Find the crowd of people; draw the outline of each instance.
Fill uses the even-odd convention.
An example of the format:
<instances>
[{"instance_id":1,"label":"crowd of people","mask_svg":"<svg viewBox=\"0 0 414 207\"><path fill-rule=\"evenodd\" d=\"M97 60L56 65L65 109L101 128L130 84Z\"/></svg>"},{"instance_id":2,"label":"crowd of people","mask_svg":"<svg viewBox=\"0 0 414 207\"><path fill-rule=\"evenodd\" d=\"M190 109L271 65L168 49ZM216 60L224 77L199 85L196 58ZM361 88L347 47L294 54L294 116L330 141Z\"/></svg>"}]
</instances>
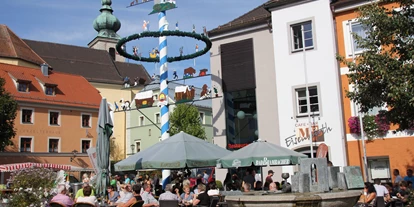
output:
<instances>
[{"instance_id":1,"label":"crowd of people","mask_svg":"<svg viewBox=\"0 0 414 207\"><path fill-rule=\"evenodd\" d=\"M376 180L372 183L368 182L364 183L364 189L363 193L360 197L355 207L361 207L384 206L388 207L407 206L409 203L409 196L413 189L414 178L412 169L407 169L407 175L403 178L401 177L398 169L394 169L393 171L394 177L395 175L394 183L389 183L381 184L381 180Z\"/></svg>"}]
</instances>

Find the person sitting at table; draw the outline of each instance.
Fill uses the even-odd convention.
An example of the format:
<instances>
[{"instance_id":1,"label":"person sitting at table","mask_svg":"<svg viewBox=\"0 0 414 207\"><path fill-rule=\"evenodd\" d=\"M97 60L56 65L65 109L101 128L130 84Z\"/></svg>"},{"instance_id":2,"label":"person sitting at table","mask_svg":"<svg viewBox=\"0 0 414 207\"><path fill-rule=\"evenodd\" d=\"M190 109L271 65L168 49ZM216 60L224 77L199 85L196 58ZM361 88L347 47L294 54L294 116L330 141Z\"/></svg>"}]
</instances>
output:
<instances>
[{"instance_id":1,"label":"person sitting at table","mask_svg":"<svg viewBox=\"0 0 414 207\"><path fill-rule=\"evenodd\" d=\"M176 188L175 187L176 194L172 194L172 184L167 184L165 187L165 192L163 193L159 196L159 200L179 200L179 196L177 195L175 195L178 194L180 189Z\"/></svg>"},{"instance_id":2,"label":"person sitting at table","mask_svg":"<svg viewBox=\"0 0 414 207\"><path fill-rule=\"evenodd\" d=\"M157 200L155 199L151 193L151 188L152 188L151 184L145 183L143 189L144 189L144 193L141 194L142 199L144 202L143 206L141 207L148 207L155 206L155 207L159 206L159 204Z\"/></svg>"},{"instance_id":3,"label":"person sitting at table","mask_svg":"<svg viewBox=\"0 0 414 207\"><path fill-rule=\"evenodd\" d=\"M369 182L365 182L364 187L364 192L360 197L356 205L354 206L361 206L361 204L365 206L373 206L375 202L376 195L376 191L374 186Z\"/></svg>"},{"instance_id":4,"label":"person sitting at table","mask_svg":"<svg viewBox=\"0 0 414 207\"><path fill-rule=\"evenodd\" d=\"M211 205L210 204L210 198L207 193L206 191L206 187L204 184L200 184L197 186L199 194L196 194L194 199L193 202L193 206L194 206L198 205L202 207Z\"/></svg>"},{"instance_id":5,"label":"person sitting at table","mask_svg":"<svg viewBox=\"0 0 414 207\"><path fill-rule=\"evenodd\" d=\"M192 203L192 201L194 198L194 193L190 191L190 186L188 185L184 185L183 188L184 193L182 193L180 197L181 203L186 204ZM177 195L178 197L178 192Z\"/></svg>"},{"instance_id":6,"label":"person sitting at table","mask_svg":"<svg viewBox=\"0 0 414 207\"><path fill-rule=\"evenodd\" d=\"M136 184L132 186L132 194L133 196L125 203L120 203L116 206L119 207L128 207L135 203L135 202L143 200L141 196L140 197L141 186L140 184Z\"/></svg>"},{"instance_id":7,"label":"person sitting at table","mask_svg":"<svg viewBox=\"0 0 414 207\"><path fill-rule=\"evenodd\" d=\"M408 197L410 193L408 186L408 182L406 181L401 181L400 184L400 189L398 193L397 192L396 196L404 205L404 207L407 203L408 205Z\"/></svg>"},{"instance_id":8,"label":"person sitting at table","mask_svg":"<svg viewBox=\"0 0 414 207\"><path fill-rule=\"evenodd\" d=\"M121 185L121 190L120 197L116 202L117 205L121 204L126 203L133 197L133 195L131 191L132 190L130 185L123 185L122 187Z\"/></svg>"},{"instance_id":9,"label":"person sitting at table","mask_svg":"<svg viewBox=\"0 0 414 207\"><path fill-rule=\"evenodd\" d=\"M73 206L74 202L73 201L70 197L66 195L67 191L66 187L63 185L59 185L57 192L58 194L51 199L51 202L55 202L60 203L66 206L66 207L70 207Z\"/></svg>"},{"instance_id":10,"label":"person sitting at table","mask_svg":"<svg viewBox=\"0 0 414 207\"><path fill-rule=\"evenodd\" d=\"M111 204L115 203L118 199L120 196L118 192L114 190L114 186L110 185L107 188L108 196L109 200L108 198L108 203Z\"/></svg>"},{"instance_id":11,"label":"person sitting at table","mask_svg":"<svg viewBox=\"0 0 414 207\"><path fill-rule=\"evenodd\" d=\"M98 206L97 198L95 196L91 195L92 193L92 188L89 186L85 186L83 189L83 196L77 198L76 204L77 203L87 203L91 204L95 206Z\"/></svg>"},{"instance_id":12,"label":"person sitting at table","mask_svg":"<svg viewBox=\"0 0 414 207\"><path fill-rule=\"evenodd\" d=\"M81 197L85 197L84 196L83 188L91 185L87 184L89 183L84 183L83 186L84 187L80 189L76 192L75 201L76 203L77 199L77 198ZM92 196L94 196L95 195L93 190L92 188L91 195Z\"/></svg>"},{"instance_id":13,"label":"person sitting at table","mask_svg":"<svg viewBox=\"0 0 414 207\"><path fill-rule=\"evenodd\" d=\"M220 194L215 182L211 182L207 185L209 186L209 190L207 192L208 195L211 196L218 196Z\"/></svg>"}]
</instances>

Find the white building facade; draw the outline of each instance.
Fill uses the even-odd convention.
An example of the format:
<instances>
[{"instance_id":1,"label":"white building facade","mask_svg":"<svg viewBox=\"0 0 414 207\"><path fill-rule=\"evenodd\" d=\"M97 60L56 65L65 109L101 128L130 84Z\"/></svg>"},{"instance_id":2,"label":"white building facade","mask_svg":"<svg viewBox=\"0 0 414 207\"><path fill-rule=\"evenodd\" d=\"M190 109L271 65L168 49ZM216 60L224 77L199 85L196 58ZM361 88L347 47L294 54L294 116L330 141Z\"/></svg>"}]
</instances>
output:
<instances>
[{"instance_id":1,"label":"white building facade","mask_svg":"<svg viewBox=\"0 0 414 207\"><path fill-rule=\"evenodd\" d=\"M329 0L309 0L307 1L287 1L270 3L266 8L271 12L273 36L276 87L278 112L280 145L299 152L310 155L312 142L314 157L319 146L323 143L328 146L327 157L336 166L347 166L346 143L344 132L343 113L341 97L339 67L335 55L337 53L333 19ZM311 143L309 129L310 124L315 132L311 134L313 139ZM293 173L293 169L285 166L283 171ZM309 94L305 93L307 86Z\"/></svg>"}]
</instances>

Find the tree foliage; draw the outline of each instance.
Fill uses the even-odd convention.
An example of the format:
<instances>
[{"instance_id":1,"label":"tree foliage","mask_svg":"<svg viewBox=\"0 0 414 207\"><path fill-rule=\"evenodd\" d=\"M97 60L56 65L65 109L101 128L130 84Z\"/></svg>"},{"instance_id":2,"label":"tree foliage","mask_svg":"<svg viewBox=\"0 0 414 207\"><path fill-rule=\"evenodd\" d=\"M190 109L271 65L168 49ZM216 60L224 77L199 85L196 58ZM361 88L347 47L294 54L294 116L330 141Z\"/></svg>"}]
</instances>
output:
<instances>
[{"instance_id":1,"label":"tree foliage","mask_svg":"<svg viewBox=\"0 0 414 207\"><path fill-rule=\"evenodd\" d=\"M205 129L202 126L200 120L200 114L197 108L194 106L186 104L178 104L170 116L170 122L171 126L169 132L171 136L176 134L182 131L188 134L192 135L201 139L206 139Z\"/></svg>"},{"instance_id":2,"label":"tree foliage","mask_svg":"<svg viewBox=\"0 0 414 207\"><path fill-rule=\"evenodd\" d=\"M14 121L16 117L17 106L17 102L12 98L11 94L4 90L5 81L4 79L0 77L0 151L4 151L5 146L13 145L13 142L11 140L15 135L14 125Z\"/></svg>"},{"instance_id":3,"label":"tree foliage","mask_svg":"<svg viewBox=\"0 0 414 207\"><path fill-rule=\"evenodd\" d=\"M343 58L339 58L348 65L350 72L348 76L350 83L354 84L356 90L352 92L347 92L347 96L352 100L359 104L361 112L367 112L374 107L380 107L386 105L389 109L385 115L390 122L399 126L399 130L409 129L413 128L414 114L414 77L413 58L414 52L413 43L414 41L413 0L384 0L377 3L373 3L367 6L360 8L360 16L358 20L366 30L367 38L362 38L354 34L354 38L359 47L365 50L355 58L355 63L347 61ZM394 3L398 6L388 9L384 7L384 3Z\"/></svg>"}]
</instances>

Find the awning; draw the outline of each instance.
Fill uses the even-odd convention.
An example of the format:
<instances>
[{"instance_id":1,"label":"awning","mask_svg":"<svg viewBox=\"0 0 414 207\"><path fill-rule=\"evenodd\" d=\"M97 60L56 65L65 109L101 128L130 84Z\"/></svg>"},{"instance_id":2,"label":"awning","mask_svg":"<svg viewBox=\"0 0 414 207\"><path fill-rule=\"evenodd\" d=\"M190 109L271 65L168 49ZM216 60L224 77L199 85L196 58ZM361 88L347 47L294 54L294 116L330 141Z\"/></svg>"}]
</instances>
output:
<instances>
[{"instance_id":1,"label":"awning","mask_svg":"<svg viewBox=\"0 0 414 207\"><path fill-rule=\"evenodd\" d=\"M77 167L69 165L58 164L44 163L34 163L28 162L26 163L20 163L8 164L0 165L0 172L11 172L16 171L20 169L29 168L35 168L33 167L42 168L47 168L59 170L72 171L89 171L89 169L85 168Z\"/></svg>"}]
</instances>

